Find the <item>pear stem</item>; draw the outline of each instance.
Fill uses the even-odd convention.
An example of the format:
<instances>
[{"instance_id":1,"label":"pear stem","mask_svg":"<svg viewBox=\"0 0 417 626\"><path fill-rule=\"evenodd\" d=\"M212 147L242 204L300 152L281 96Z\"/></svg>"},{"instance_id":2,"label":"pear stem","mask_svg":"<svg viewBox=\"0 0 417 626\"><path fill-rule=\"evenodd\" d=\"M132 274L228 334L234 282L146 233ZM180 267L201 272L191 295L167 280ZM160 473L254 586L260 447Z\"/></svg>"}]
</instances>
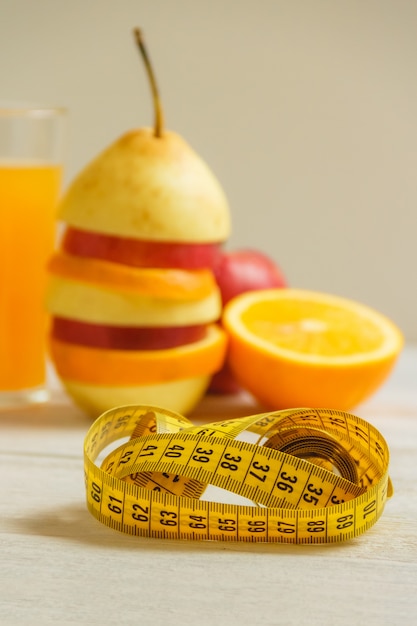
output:
<instances>
[{"instance_id":1,"label":"pear stem","mask_svg":"<svg viewBox=\"0 0 417 626\"><path fill-rule=\"evenodd\" d=\"M144 42L141 30L138 28L134 29L135 38L143 59L151 87L154 107L154 133L156 137L161 137L163 132L163 112L158 89L154 73Z\"/></svg>"}]
</instances>

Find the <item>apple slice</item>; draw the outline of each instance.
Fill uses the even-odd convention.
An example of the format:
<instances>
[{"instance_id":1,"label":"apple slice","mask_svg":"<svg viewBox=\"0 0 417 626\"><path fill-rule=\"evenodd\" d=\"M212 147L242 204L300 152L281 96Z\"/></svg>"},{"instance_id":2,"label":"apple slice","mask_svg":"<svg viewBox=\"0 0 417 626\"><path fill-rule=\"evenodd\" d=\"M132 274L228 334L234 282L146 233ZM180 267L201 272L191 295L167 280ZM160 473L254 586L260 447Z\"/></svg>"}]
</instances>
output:
<instances>
[{"instance_id":1,"label":"apple slice","mask_svg":"<svg viewBox=\"0 0 417 626\"><path fill-rule=\"evenodd\" d=\"M100 259L135 267L171 268L194 269L212 268L219 263L221 244L215 243L188 243L168 242L136 239L129 237L121 237L68 227L63 236L61 245L63 250L68 253L79 257Z\"/></svg>"},{"instance_id":2,"label":"apple slice","mask_svg":"<svg viewBox=\"0 0 417 626\"><path fill-rule=\"evenodd\" d=\"M142 295L134 292L117 292L103 287L67 279L60 276L52 276L49 281L46 296L46 307L50 314L54 316L99 324L122 326L185 326L208 323L219 319L221 312L220 294L217 288L202 300L173 300Z\"/></svg>"},{"instance_id":3,"label":"apple slice","mask_svg":"<svg viewBox=\"0 0 417 626\"><path fill-rule=\"evenodd\" d=\"M101 348L121 350L163 350L200 341L206 335L207 325L176 326L160 327L117 326L91 323L59 317L53 317L52 322L51 333L53 338L65 342L86 346Z\"/></svg>"},{"instance_id":4,"label":"apple slice","mask_svg":"<svg viewBox=\"0 0 417 626\"><path fill-rule=\"evenodd\" d=\"M160 383L211 374L220 369L224 361L228 336L217 324L208 325L206 336L198 342L175 348L164 350L144 350L140 351L103 349L76 345L58 340L50 336L50 349L52 358L59 376L64 379L100 385L142 385Z\"/></svg>"}]
</instances>

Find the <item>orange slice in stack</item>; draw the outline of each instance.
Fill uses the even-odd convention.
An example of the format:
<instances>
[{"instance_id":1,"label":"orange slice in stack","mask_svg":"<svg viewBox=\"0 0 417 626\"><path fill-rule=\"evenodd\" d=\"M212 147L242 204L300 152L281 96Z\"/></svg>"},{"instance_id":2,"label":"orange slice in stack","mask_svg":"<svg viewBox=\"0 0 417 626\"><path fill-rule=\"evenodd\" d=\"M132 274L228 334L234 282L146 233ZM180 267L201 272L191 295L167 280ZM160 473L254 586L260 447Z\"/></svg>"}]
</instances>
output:
<instances>
[{"instance_id":1,"label":"orange slice in stack","mask_svg":"<svg viewBox=\"0 0 417 626\"><path fill-rule=\"evenodd\" d=\"M51 315L50 353L57 372L67 390L81 407L95 416L113 406L135 403L163 404L180 413L188 413L203 395L214 372L221 369L225 356L227 338L225 333L215 322L221 315L220 294L211 269L200 269L136 267L95 258L85 258L60 250L52 257L49 264L50 279L45 303Z\"/></svg>"}]
</instances>

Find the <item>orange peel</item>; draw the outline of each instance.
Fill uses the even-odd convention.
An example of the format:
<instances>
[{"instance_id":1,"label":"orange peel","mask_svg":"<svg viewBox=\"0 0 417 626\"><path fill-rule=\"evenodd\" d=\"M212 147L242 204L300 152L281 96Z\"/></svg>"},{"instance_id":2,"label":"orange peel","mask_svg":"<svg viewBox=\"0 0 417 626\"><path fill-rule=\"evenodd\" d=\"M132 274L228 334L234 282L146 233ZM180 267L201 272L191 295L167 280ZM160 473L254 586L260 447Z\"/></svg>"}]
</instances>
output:
<instances>
[{"instance_id":1,"label":"orange peel","mask_svg":"<svg viewBox=\"0 0 417 626\"><path fill-rule=\"evenodd\" d=\"M136 351L93 348L64 342L50 337L49 341L51 356L58 374L63 379L101 385L144 385L171 381L211 374L221 368L225 357L227 342L227 335L218 325L213 324L208 327L206 336L199 341L179 347L165 350L150 350Z\"/></svg>"},{"instance_id":2,"label":"orange peel","mask_svg":"<svg viewBox=\"0 0 417 626\"><path fill-rule=\"evenodd\" d=\"M212 272L207 269L190 270L159 268L152 268L134 267L108 261L79 257L62 252L56 252L49 261L48 269L51 274L67 278L79 282L92 284L113 290L136 293L158 298L177 300L196 300L206 297L216 289L216 283Z\"/></svg>"}]
</instances>

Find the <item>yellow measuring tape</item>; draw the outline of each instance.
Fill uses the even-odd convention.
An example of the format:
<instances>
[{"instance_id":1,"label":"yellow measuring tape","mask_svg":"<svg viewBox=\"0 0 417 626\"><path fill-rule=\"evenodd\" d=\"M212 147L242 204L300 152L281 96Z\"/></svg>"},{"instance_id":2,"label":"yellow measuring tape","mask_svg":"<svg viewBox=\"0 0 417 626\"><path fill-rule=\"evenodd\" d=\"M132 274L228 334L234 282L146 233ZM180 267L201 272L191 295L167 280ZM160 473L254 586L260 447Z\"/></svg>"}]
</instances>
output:
<instances>
[{"instance_id":1,"label":"yellow measuring tape","mask_svg":"<svg viewBox=\"0 0 417 626\"><path fill-rule=\"evenodd\" d=\"M146 406L124 406L107 411L94 422L85 438L84 453L85 479L88 509L104 525L131 535L171 539L301 543L319 543L344 541L362 534L376 522L392 492L388 471L389 453L387 443L375 427L357 416L341 411L325 409L294 409L261 414L196 426L183 416L158 407ZM207 485L223 489L245 498L242 505L204 499Z\"/></svg>"}]
</instances>

